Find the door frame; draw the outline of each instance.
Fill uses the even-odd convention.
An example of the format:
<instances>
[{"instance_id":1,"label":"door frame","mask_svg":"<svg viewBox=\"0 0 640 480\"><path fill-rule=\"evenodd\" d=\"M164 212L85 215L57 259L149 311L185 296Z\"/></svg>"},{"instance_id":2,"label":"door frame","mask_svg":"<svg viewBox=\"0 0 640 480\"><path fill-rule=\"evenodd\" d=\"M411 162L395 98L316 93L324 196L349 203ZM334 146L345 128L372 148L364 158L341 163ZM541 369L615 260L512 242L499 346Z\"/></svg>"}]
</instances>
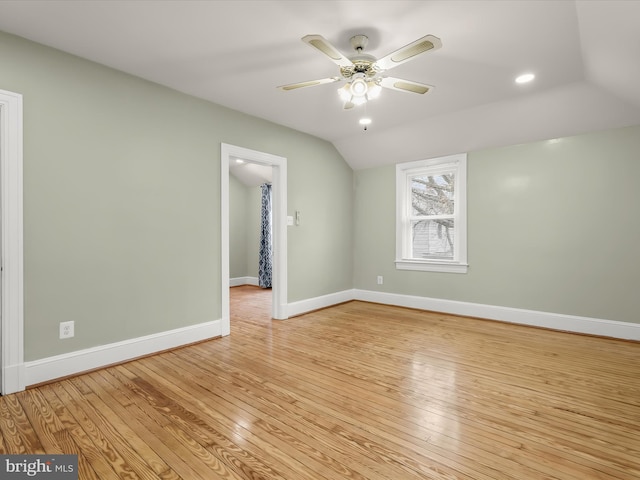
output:
<instances>
[{"instance_id":1,"label":"door frame","mask_svg":"<svg viewBox=\"0 0 640 480\"><path fill-rule=\"evenodd\" d=\"M229 277L229 166L232 159L239 158L250 162L273 167L272 189L273 197L273 229L272 318L282 320L288 318L287 307L287 158L225 143L221 143L221 295L222 313L221 334L225 336L230 334Z\"/></svg>"},{"instance_id":2,"label":"door frame","mask_svg":"<svg viewBox=\"0 0 640 480\"><path fill-rule=\"evenodd\" d=\"M1 281L0 292L1 297L0 320L0 393L4 395L25 390L24 353L24 342L23 249L23 108L22 95L0 89L0 227Z\"/></svg>"}]
</instances>

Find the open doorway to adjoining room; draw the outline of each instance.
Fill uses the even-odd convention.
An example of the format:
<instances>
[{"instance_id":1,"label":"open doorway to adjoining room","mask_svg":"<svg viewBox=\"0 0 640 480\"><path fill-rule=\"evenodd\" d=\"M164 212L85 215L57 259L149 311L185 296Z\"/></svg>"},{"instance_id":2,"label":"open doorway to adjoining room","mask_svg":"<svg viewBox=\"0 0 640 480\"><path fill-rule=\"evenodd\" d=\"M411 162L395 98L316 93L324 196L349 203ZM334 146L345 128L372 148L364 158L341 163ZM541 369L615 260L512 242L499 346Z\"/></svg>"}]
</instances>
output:
<instances>
[{"instance_id":1,"label":"open doorway to adjoining room","mask_svg":"<svg viewBox=\"0 0 640 480\"><path fill-rule=\"evenodd\" d=\"M259 166L263 173L271 169L272 201L273 259L272 272L272 294L271 317L275 319L287 319L287 313L287 193L286 189L287 181L287 169L286 158L266 153L226 144L221 144L221 262L222 335L230 334L230 267L229 263L230 243L230 178L232 165L238 164L237 159L247 164Z\"/></svg>"},{"instance_id":2,"label":"open doorway to adjoining room","mask_svg":"<svg viewBox=\"0 0 640 480\"><path fill-rule=\"evenodd\" d=\"M273 284L272 280L273 264L273 197L272 193L273 169L271 165L258 164L242 158L231 158L229 166L229 243L230 295L230 314L232 322L247 315L270 322L271 317ZM257 303L261 307L255 311Z\"/></svg>"}]
</instances>

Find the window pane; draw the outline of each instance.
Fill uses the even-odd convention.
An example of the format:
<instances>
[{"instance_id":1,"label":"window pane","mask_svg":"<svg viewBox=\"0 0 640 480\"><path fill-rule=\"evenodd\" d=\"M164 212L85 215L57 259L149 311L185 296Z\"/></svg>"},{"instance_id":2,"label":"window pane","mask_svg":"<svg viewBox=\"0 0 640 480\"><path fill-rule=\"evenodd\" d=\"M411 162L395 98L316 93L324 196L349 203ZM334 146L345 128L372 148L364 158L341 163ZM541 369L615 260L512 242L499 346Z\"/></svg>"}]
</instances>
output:
<instances>
[{"instance_id":1,"label":"window pane","mask_svg":"<svg viewBox=\"0 0 640 480\"><path fill-rule=\"evenodd\" d=\"M454 256L454 219L439 219L437 220L424 220L412 222L412 258L437 258L451 260Z\"/></svg>"},{"instance_id":2,"label":"window pane","mask_svg":"<svg viewBox=\"0 0 640 480\"><path fill-rule=\"evenodd\" d=\"M449 173L432 175L419 175L411 177L411 185L412 215L450 215L454 214L454 184L455 174L452 172Z\"/></svg>"}]
</instances>

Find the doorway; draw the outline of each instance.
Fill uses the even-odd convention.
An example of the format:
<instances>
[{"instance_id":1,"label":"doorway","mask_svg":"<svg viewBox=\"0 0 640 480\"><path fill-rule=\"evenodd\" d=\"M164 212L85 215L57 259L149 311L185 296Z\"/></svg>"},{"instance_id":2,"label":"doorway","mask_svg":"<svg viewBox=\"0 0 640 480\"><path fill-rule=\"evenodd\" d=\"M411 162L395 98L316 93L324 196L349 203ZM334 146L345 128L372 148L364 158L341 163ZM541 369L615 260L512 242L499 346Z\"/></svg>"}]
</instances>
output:
<instances>
[{"instance_id":1,"label":"doorway","mask_svg":"<svg viewBox=\"0 0 640 480\"><path fill-rule=\"evenodd\" d=\"M233 159L237 158L260 165L272 167L273 211L273 268L271 317L275 319L288 319L287 308L287 164L286 158L237 146L221 143L221 297L222 312L221 335L230 335L229 263L229 184L230 164Z\"/></svg>"},{"instance_id":2,"label":"doorway","mask_svg":"<svg viewBox=\"0 0 640 480\"><path fill-rule=\"evenodd\" d=\"M271 321L272 299L272 274L273 246L272 196L273 166L259 164L243 159L231 157L229 166L230 176L229 204L230 212L229 218L230 294L230 312L232 324L237 321L239 311L250 312L255 299L260 298L257 318Z\"/></svg>"}]
</instances>

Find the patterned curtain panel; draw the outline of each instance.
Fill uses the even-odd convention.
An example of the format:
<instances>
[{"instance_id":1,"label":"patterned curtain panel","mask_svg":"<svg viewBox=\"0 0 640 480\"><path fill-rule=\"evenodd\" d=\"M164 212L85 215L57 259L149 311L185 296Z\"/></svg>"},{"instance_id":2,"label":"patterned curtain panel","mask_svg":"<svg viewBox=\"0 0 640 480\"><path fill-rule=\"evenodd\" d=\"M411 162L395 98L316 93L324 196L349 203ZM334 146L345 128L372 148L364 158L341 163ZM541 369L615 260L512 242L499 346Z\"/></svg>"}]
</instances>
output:
<instances>
[{"instance_id":1,"label":"patterned curtain panel","mask_svg":"<svg viewBox=\"0 0 640 480\"><path fill-rule=\"evenodd\" d=\"M261 230L259 250L259 269L258 274L259 286L263 288L272 288L272 192L272 184L262 184L261 221Z\"/></svg>"}]
</instances>

